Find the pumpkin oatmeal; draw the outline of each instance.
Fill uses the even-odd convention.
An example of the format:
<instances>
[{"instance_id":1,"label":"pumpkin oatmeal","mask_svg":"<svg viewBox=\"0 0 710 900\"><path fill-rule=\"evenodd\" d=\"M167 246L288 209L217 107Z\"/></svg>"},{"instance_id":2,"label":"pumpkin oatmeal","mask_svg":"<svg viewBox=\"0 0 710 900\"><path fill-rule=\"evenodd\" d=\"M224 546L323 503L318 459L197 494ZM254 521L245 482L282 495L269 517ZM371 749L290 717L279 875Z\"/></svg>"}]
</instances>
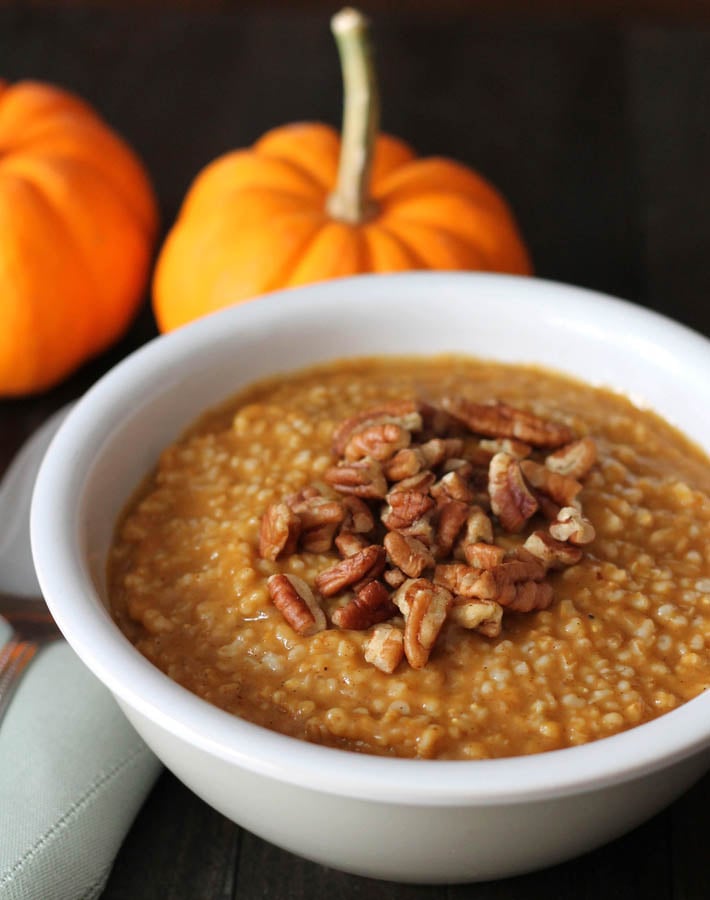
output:
<instances>
[{"instance_id":1,"label":"pumpkin oatmeal","mask_svg":"<svg viewBox=\"0 0 710 900\"><path fill-rule=\"evenodd\" d=\"M660 418L621 397L544 370L454 357L342 361L252 385L222 409L209 413L165 453L119 523L109 562L110 597L115 620L140 651L171 678L219 707L268 728L311 741L368 753L411 757L471 759L533 753L580 744L620 732L670 710L710 687L710 465L704 454Z\"/></svg>"}]
</instances>

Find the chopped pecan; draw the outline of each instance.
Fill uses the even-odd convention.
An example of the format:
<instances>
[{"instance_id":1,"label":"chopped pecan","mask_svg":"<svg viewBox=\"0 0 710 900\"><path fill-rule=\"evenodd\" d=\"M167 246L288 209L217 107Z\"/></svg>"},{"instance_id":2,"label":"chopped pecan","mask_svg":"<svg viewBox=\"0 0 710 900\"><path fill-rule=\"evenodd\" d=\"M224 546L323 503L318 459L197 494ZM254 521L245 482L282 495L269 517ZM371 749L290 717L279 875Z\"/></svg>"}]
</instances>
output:
<instances>
[{"instance_id":1,"label":"chopped pecan","mask_svg":"<svg viewBox=\"0 0 710 900\"><path fill-rule=\"evenodd\" d=\"M543 492L535 489L531 489L538 503L539 511L546 520L553 521L557 518L561 508L553 499Z\"/></svg>"},{"instance_id":2,"label":"chopped pecan","mask_svg":"<svg viewBox=\"0 0 710 900\"><path fill-rule=\"evenodd\" d=\"M464 441L460 438L434 438L420 445L420 451L428 468L435 468L451 458L460 456L463 450Z\"/></svg>"},{"instance_id":3,"label":"chopped pecan","mask_svg":"<svg viewBox=\"0 0 710 900\"><path fill-rule=\"evenodd\" d=\"M461 501L467 504L474 502L476 498L476 493L469 484L465 474L462 471L463 467L447 473L435 484L431 488L431 495L438 501L449 499Z\"/></svg>"},{"instance_id":4,"label":"chopped pecan","mask_svg":"<svg viewBox=\"0 0 710 900\"><path fill-rule=\"evenodd\" d=\"M365 647L364 657L366 661L387 674L392 674L400 663L404 655L404 642L402 630L390 624L379 624L373 631Z\"/></svg>"},{"instance_id":5,"label":"chopped pecan","mask_svg":"<svg viewBox=\"0 0 710 900\"><path fill-rule=\"evenodd\" d=\"M450 437L461 431L461 423L439 406L434 405L425 401L420 401L419 405L419 409L422 419L422 426L424 434L428 437L435 438L437 437L444 438Z\"/></svg>"},{"instance_id":6,"label":"chopped pecan","mask_svg":"<svg viewBox=\"0 0 710 900\"><path fill-rule=\"evenodd\" d=\"M527 612L546 609L551 605L554 594L552 586L547 582L526 581L516 584L513 598L508 603L504 599L498 600L508 610L518 612Z\"/></svg>"},{"instance_id":7,"label":"chopped pecan","mask_svg":"<svg viewBox=\"0 0 710 900\"><path fill-rule=\"evenodd\" d=\"M595 530L592 524L582 514L576 507L563 507L559 512L557 518L549 527L549 534L558 541L567 541L575 545L585 545L593 541L595 537Z\"/></svg>"},{"instance_id":8,"label":"chopped pecan","mask_svg":"<svg viewBox=\"0 0 710 900\"><path fill-rule=\"evenodd\" d=\"M457 538L468 518L470 508L468 504L457 500L450 500L443 503L439 508L436 521L435 542L436 553L439 558L443 558L449 555Z\"/></svg>"},{"instance_id":9,"label":"chopped pecan","mask_svg":"<svg viewBox=\"0 0 710 900\"><path fill-rule=\"evenodd\" d=\"M427 513L426 515L421 517L405 528L397 529L404 535L413 537L420 541L428 547L432 548L434 544L434 528L431 521L431 513Z\"/></svg>"},{"instance_id":10,"label":"chopped pecan","mask_svg":"<svg viewBox=\"0 0 710 900\"><path fill-rule=\"evenodd\" d=\"M395 589L399 588L407 579L407 576L398 568L390 568L384 572L383 579L389 586Z\"/></svg>"},{"instance_id":11,"label":"chopped pecan","mask_svg":"<svg viewBox=\"0 0 710 900\"><path fill-rule=\"evenodd\" d=\"M341 463L328 469L325 474L325 480L340 493L352 495L362 498L381 499L387 494L388 488L381 464L375 460L362 460L349 463Z\"/></svg>"},{"instance_id":12,"label":"chopped pecan","mask_svg":"<svg viewBox=\"0 0 710 900\"><path fill-rule=\"evenodd\" d=\"M345 460L354 461L367 457L383 462L387 461L396 453L409 445L411 441L411 433L399 425L392 423L365 426L362 430L355 431L349 439L344 451Z\"/></svg>"},{"instance_id":13,"label":"chopped pecan","mask_svg":"<svg viewBox=\"0 0 710 900\"><path fill-rule=\"evenodd\" d=\"M496 591L494 582L489 578L487 582L482 583L481 579L483 574L481 570L461 563L449 563L436 565L433 579L435 583L444 587L455 595L467 598L475 597L480 599L485 597L492 598Z\"/></svg>"},{"instance_id":14,"label":"chopped pecan","mask_svg":"<svg viewBox=\"0 0 710 900\"><path fill-rule=\"evenodd\" d=\"M427 493L436 480L436 476L431 471L421 471L419 473L398 481L391 486L389 494L410 491L415 491L423 494Z\"/></svg>"},{"instance_id":15,"label":"chopped pecan","mask_svg":"<svg viewBox=\"0 0 710 900\"><path fill-rule=\"evenodd\" d=\"M391 492L387 495L388 503L381 516L382 521L389 530L401 530L407 528L422 517L434 507L435 501L426 494L413 490Z\"/></svg>"},{"instance_id":16,"label":"chopped pecan","mask_svg":"<svg viewBox=\"0 0 710 900\"><path fill-rule=\"evenodd\" d=\"M527 461L520 462L505 453L500 452L491 459L489 470L489 492L492 510L506 530L516 533L522 529L527 521L537 510L538 503L525 481L520 467Z\"/></svg>"},{"instance_id":17,"label":"chopped pecan","mask_svg":"<svg viewBox=\"0 0 710 900\"><path fill-rule=\"evenodd\" d=\"M500 402L488 404L475 403L459 397L443 399L442 403L445 410L461 421L473 432L492 438L509 438L524 442L535 447L558 447L572 440L572 432L567 426L546 420L527 411L521 410Z\"/></svg>"},{"instance_id":18,"label":"chopped pecan","mask_svg":"<svg viewBox=\"0 0 710 900\"><path fill-rule=\"evenodd\" d=\"M574 565L579 562L583 554L582 550L568 543L559 541L546 532L537 529L526 540L523 548L540 560L546 567L556 569Z\"/></svg>"},{"instance_id":19,"label":"chopped pecan","mask_svg":"<svg viewBox=\"0 0 710 900\"><path fill-rule=\"evenodd\" d=\"M383 466L386 477L391 481L400 481L415 475L428 466L420 447L407 447L400 450L389 460Z\"/></svg>"},{"instance_id":20,"label":"chopped pecan","mask_svg":"<svg viewBox=\"0 0 710 900\"><path fill-rule=\"evenodd\" d=\"M332 441L332 448L335 456L342 456L351 437L355 432L371 425L386 424L396 424L410 432L421 430L422 424L422 418L418 410L418 404L414 401L394 401L355 414L342 422L334 431Z\"/></svg>"},{"instance_id":21,"label":"chopped pecan","mask_svg":"<svg viewBox=\"0 0 710 900\"><path fill-rule=\"evenodd\" d=\"M391 617L397 612L390 598L390 594L385 585L376 580L372 580L363 586L347 604L335 610L332 615L332 622L340 628L355 630L365 630Z\"/></svg>"},{"instance_id":22,"label":"chopped pecan","mask_svg":"<svg viewBox=\"0 0 710 900\"><path fill-rule=\"evenodd\" d=\"M493 526L489 517L483 509L479 506L474 506L469 508L469 514L466 523L466 529L463 537L463 541L468 544L480 542L493 543Z\"/></svg>"},{"instance_id":23,"label":"chopped pecan","mask_svg":"<svg viewBox=\"0 0 710 900\"><path fill-rule=\"evenodd\" d=\"M405 617L404 647L406 656L411 666L416 669L422 668L427 662L434 644L443 625L453 600L452 594L445 588L426 579L408 580L396 593L392 598Z\"/></svg>"},{"instance_id":24,"label":"chopped pecan","mask_svg":"<svg viewBox=\"0 0 710 900\"><path fill-rule=\"evenodd\" d=\"M290 626L298 633L305 636L314 634L325 629L327 625L325 614L318 604L312 591L306 582L297 576L284 574L271 575L267 582L267 587L273 603Z\"/></svg>"},{"instance_id":25,"label":"chopped pecan","mask_svg":"<svg viewBox=\"0 0 710 900\"><path fill-rule=\"evenodd\" d=\"M371 510L367 503L358 497L349 495L342 498L341 502L345 510L345 517L343 521L341 531L353 532L357 534L366 534L372 531L375 526L375 520Z\"/></svg>"},{"instance_id":26,"label":"chopped pecan","mask_svg":"<svg viewBox=\"0 0 710 900\"><path fill-rule=\"evenodd\" d=\"M499 452L504 452L518 460L528 457L532 452L532 446L522 441L509 438L500 438L498 439L482 439L479 443L479 447L493 455Z\"/></svg>"},{"instance_id":27,"label":"chopped pecan","mask_svg":"<svg viewBox=\"0 0 710 900\"><path fill-rule=\"evenodd\" d=\"M352 556L347 557L320 573L315 580L316 588L325 597L330 597L338 593L345 588L367 579L372 580L380 575L385 565L386 553L383 547L372 544Z\"/></svg>"},{"instance_id":28,"label":"chopped pecan","mask_svg":"<svg viewBox=\"0 0 710 900\"><path fill-rule=\"evenodd\" d=\"M435 561L433 556L425 544L415 538L404 535L396 531L389 531L384 539L384 544L391 562L403 572L407 577L418 578L426 568L435 566Z\"/></svg>"},{"instance_id":29,"label":"chopped pecan","mask_svg":"<svg viewBox=\"0 0 710 900\"><path fill-rule=\"evenodd\" d=\"M473 543L467 543L463 544L463 553L468 565L474 568L483 569L491 569L502 563L505 552L504 548L491 543L481 541Z\"/></svg>"},{"instance_id":30,"label":"chopped pecan","mask_svg":"<svg viewBox=\"0 0 710 900\"><path fill-rule=\"evenodd\" d=\"M302 530L306 531L313 528L318 528L324 525L332 525L337 527L343 520L346 514L343 504L338 500L332 500L319 494L298 500L289 497L288 504L293 513L297 515L300 521Z\"/></svg>"},{"instance_id":31,"label":"chopped pecan","mask_svg":"<svg viewBox=\"0 0 710 900\"><path fill-rule=\"evenodd\" d=\"M289 507L295 511L298 506L304 502L316 498L324 497L322 492L316 485L308 485L297 492L286 497L284 501Z\"/></svg>"},{"instance_id":32,"label":"chopped pecan","mask_svg":"<svg viewBox=\"0 0 710 900\"><path fill-rule=\"evenodd\" d=\"M335 544L342 557L350 557L361 551L371 543L364 535L342 531L335 539Z\"/></svg>"},{"instance_id":33,"label":"chopped pecan","mask_svg":"<svg viewBox=\"0 0 710 900\"><path fill-rule=\"evenodd\" d=\"M597 460L597 449L595 441L591 437L587 436L564 446L549 455L545 460L545 465L551 470L559 474L576 479L584 478Z\"/></svg>"},{"instance_id":34,"label":"chopped pecan","mask_svg":"<svg viewBox=\"0 0 710 900\"><path fill-rule=\"evenodd\" d=\"M275 561L282 555L292 554L296 548L301 529L301 520L286 503L275 503L268 507L261 520L259 536L259 554L262 558Z\"/></svg>"},{"instance_id":35,"label":"chopped pecan","mask_svg":"<svg viewBox=\"0 0 710 900\"><path fill-rule=\"evenodd\" d=\"M475 599L460 597L454 597L454 601L449 613L449 619L455 624L470 630L474 629L488 637L497 637L501 631L503 609L501 605L495 601Z\"/></svg>"},{"instance_id":36,"label":"chopped pecan","mask_svg":"<svg viewBox=\"0 0 710 900\"><path fill-rule=\"evenodd\" d=\"M302 531L300 539L300 546L304 551L319 554L326 553L331 550L334 540L337 524L325 523L325 524Z\"/></svg>"},{"instance_id":37,"label":"chopped pecan","mask_svg":"<svg viewBox=\"0 0 710 900\"><path fill-rule=\"evenodd\" d=\"M582 487L580 482L572 478L552 471L544 465L530 460L524 460L519 463L523 473L533 488L546 494L554 501L562 506L570 506Z\"/></svg>"}]
</instances>

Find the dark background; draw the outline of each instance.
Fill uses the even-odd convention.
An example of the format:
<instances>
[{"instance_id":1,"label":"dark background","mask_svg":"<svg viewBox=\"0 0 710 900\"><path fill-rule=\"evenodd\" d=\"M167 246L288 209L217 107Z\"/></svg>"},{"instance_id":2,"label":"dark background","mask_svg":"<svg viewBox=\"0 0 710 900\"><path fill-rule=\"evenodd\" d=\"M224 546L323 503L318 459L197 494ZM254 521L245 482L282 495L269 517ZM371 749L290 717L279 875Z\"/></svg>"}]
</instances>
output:
<instances>
[{"instance_id":1,"label":"dark background","mask_svg":"<svg viewBox=\"0 0 710 900\"><path fill-rule=\"evenodd\" d=\"M416 0L408 3L366 3L374 18L383 103L383 128L410 141L422 155L448 154L478 169L502 189L516 211L540 276L599 289L654 308L710 336L710 2L480 2ZM327 26L334 3L136 2L122 4L0 4L0 78L43 78L69 87L88 99L143 157L158 192L165 229L172 221L190 181L207 162L228 149L249 144L269 127L304 118L339 123L341 93L337 58ZM421 888L379 883L346 876L292 857L227 823L166 773L158 783L125 843L104 896L108 900L189 900L328 897L415 900L546 900L550 897L620 900L709 900L710 870L706 847L710 826L710 780L705 779L675 806L629 836L585 858L541 873L498 883L447 888ZM55 408L81 394L113 363L156 333L148 301L127 336L115 348L42 397L0 401L0 471L24 438Z\"/></svg>"}]
</instances>

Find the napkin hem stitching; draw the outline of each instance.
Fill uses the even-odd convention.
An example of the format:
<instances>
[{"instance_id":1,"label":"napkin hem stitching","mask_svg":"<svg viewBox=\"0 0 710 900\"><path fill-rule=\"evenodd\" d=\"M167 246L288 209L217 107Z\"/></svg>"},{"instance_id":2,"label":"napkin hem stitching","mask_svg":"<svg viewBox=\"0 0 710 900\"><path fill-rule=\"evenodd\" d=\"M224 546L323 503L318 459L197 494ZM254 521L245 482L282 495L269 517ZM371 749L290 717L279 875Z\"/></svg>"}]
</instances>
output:
<instances>
[{"instance_id":1,"label":"napkin hem stitching","mask_svg":"<svg viewBox=\"0 0 710 900\"><path fill-rule=\"evenodd\" d=\"M65 813L42 835L36 841L4 874L0 874L0 887L6 886L25 866L48 842L54 835L65 828L71 819L87 805L98 791L136 761L139 756L149 752L146 746L141 746L103 775L99 780L94 782L79 799L75 801Z\"/></svg>"}]
</instances>

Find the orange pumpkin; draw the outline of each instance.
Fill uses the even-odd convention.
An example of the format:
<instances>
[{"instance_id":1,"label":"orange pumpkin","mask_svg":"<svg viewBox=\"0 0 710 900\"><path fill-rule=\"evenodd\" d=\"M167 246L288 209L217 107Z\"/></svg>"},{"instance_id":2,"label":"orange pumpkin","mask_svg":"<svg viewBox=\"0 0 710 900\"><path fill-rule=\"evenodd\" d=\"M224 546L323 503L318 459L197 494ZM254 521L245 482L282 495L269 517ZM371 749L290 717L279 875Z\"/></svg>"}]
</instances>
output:
<instances>
[{"instance_id":1,"label":"orange pumpkin","mask_svg":"<svg viewBox=\"0 0 710 900\"><path fill-rule=\"evenodd\" d=\"M389 272L417 269L468 269L530 274L530 259L506 202L488 182L466 166L444 158L418 159L404 142L377 132L377 94L365 18L350 8L334 16L333 29L341 56L345 91L343 138L327 125L309 123L288 125L268 132L250 149L232 152L216 160L199 174L161 251L154 279L153 301L159 327L166 332L214 310L272 290L364 272Z\"/></svg>"},{"instance_id":2,"label":"orange pumpkin","mask_svg":"<svg viewBox=\"0 0 710 900\"><path fill-rule=\"evenodd\" d=\"M0 80L0 315L0 396L20 395L48 388L117 339L130 323L146 287L157 228L157 204L146 174L134 153L82 100L65 91L46 84L22 82L12 85Z\"/></svg>"}]
</instances>

